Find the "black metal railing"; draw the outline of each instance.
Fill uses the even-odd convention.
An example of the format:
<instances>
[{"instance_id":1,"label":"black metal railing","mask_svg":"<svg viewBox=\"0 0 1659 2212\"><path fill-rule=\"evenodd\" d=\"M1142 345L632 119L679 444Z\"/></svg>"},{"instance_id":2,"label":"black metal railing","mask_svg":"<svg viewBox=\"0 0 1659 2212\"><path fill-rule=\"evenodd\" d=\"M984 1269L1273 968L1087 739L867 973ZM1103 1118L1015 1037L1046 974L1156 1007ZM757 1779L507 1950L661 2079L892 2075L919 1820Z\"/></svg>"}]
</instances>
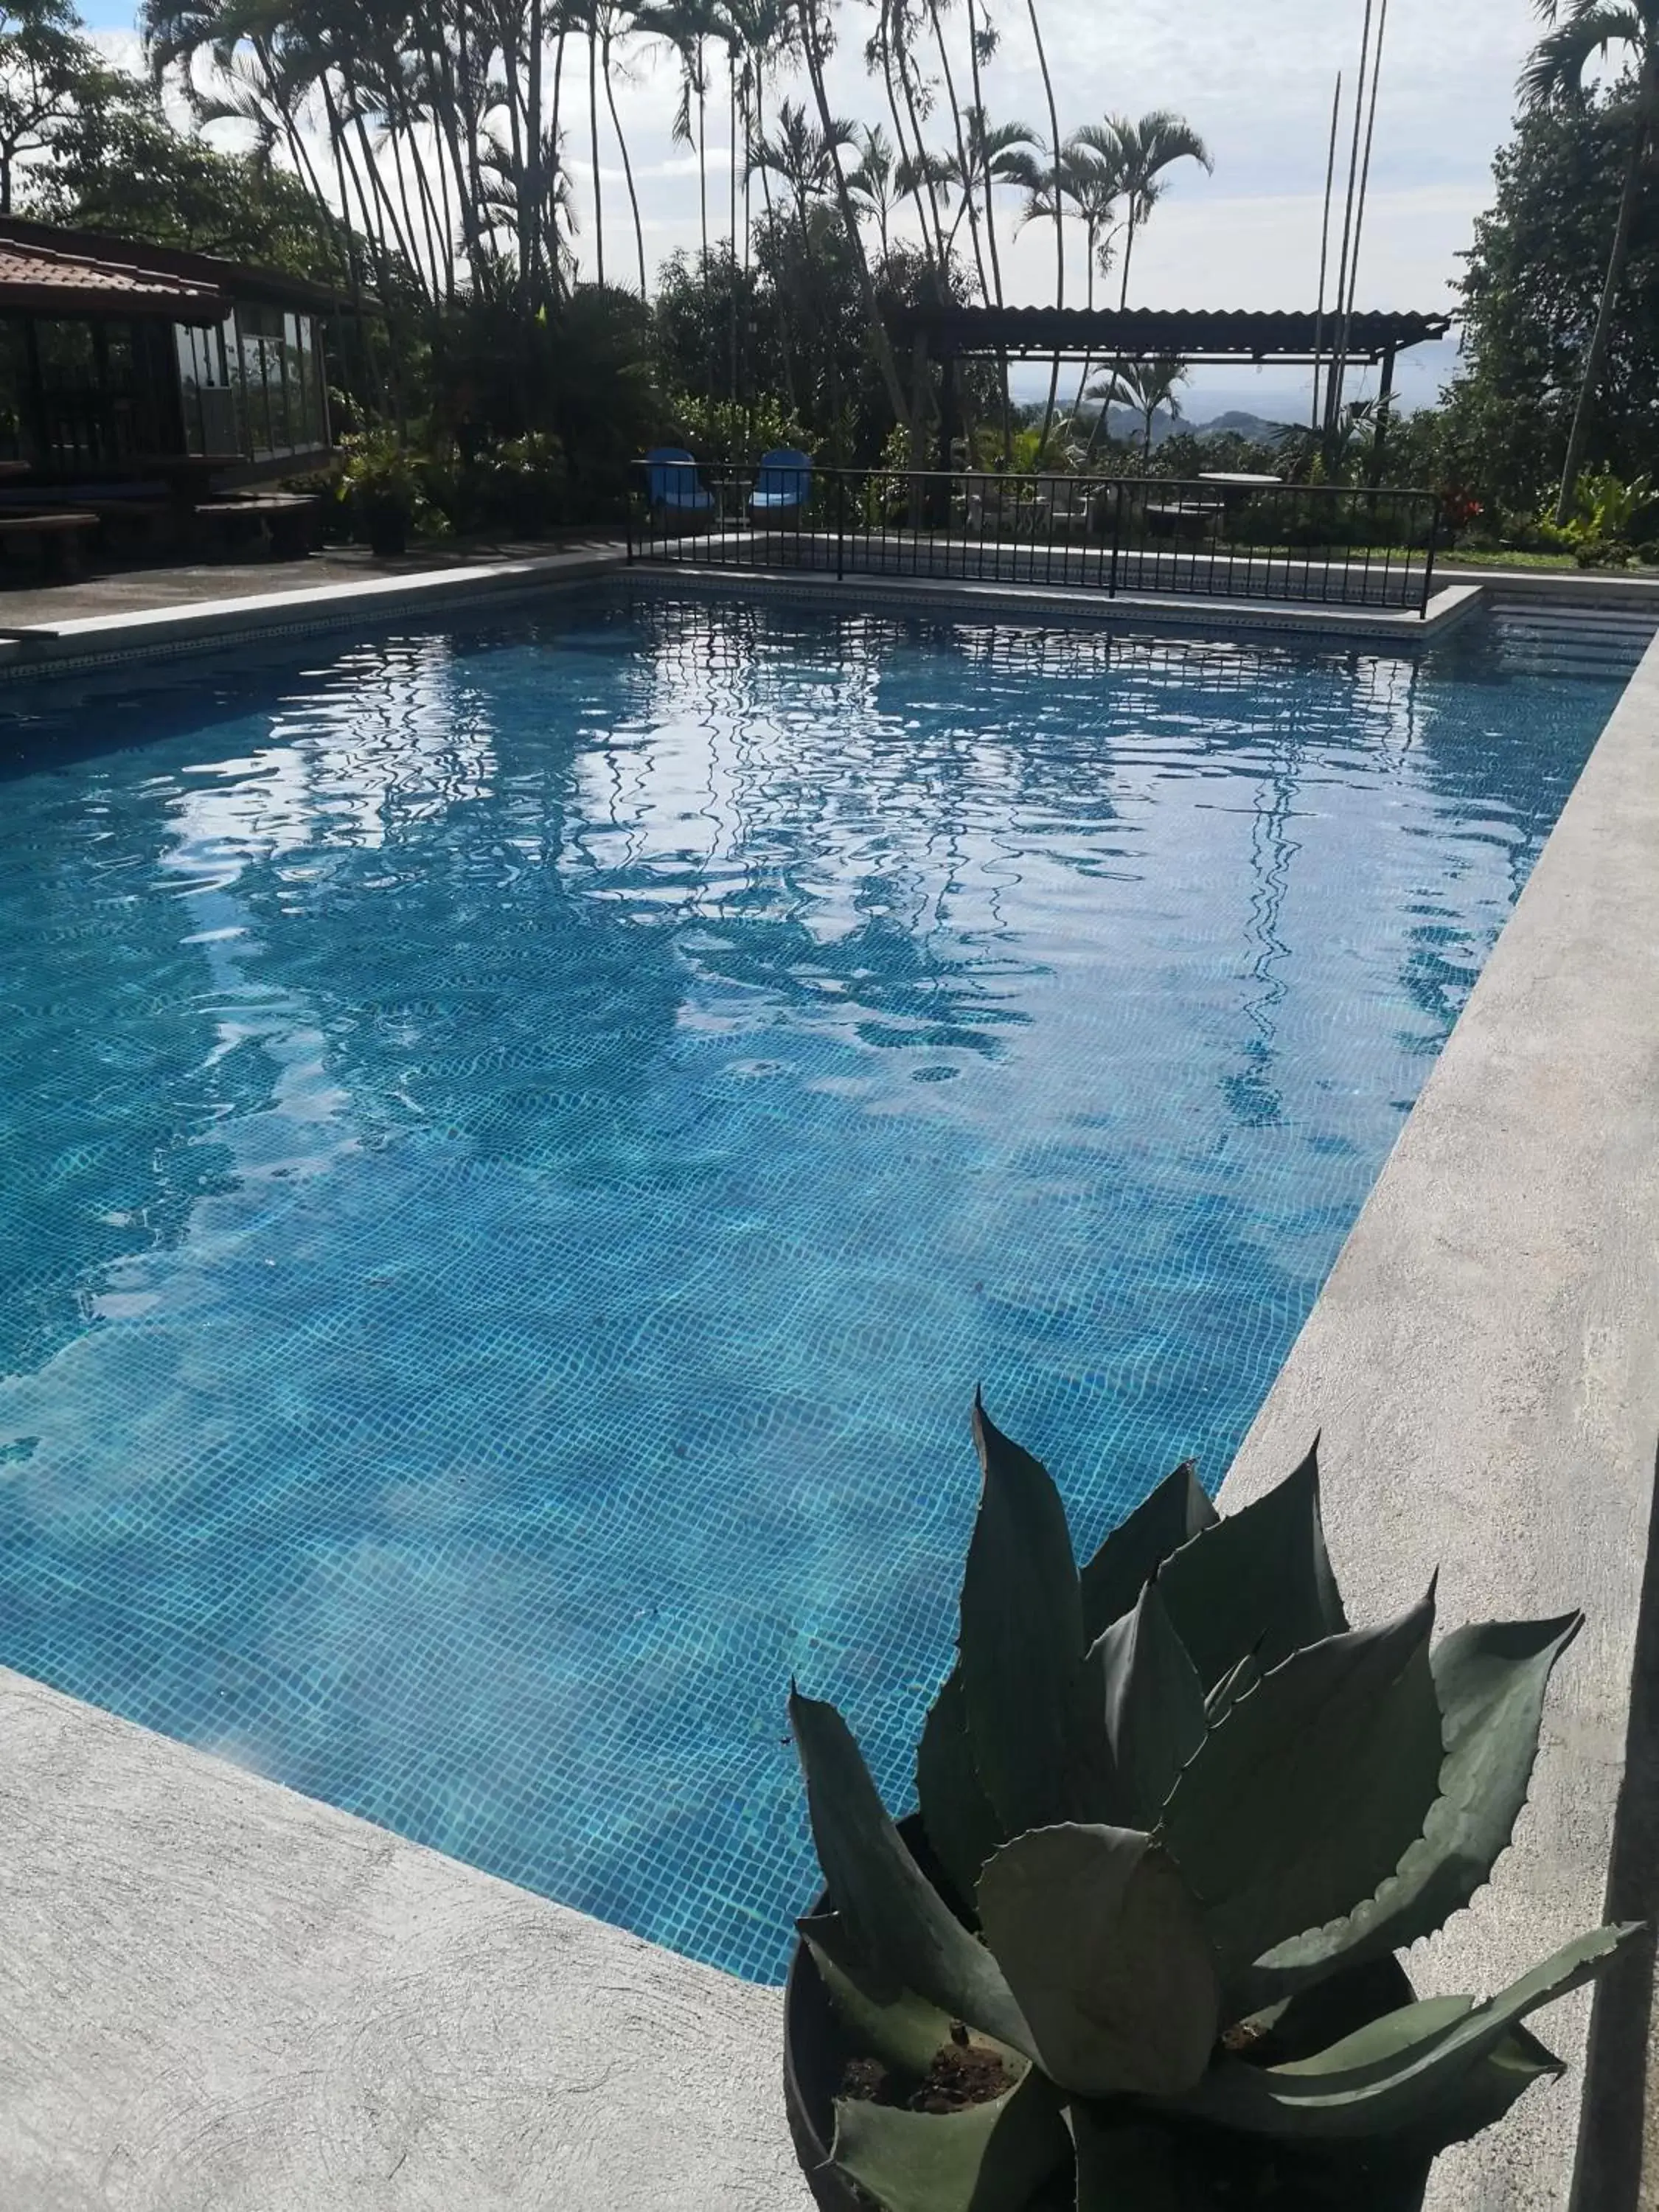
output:
<instances>
[{"instance_id":1,"label":"black metal railing","mask_svg":"<svg viewBox=\"0 0 1659 2212\"><path fill-rule=\"evenodd\" d=\"M1431 593L1440 508L1432 492L1214 478L1121 477L817 468L797 476L659 460L639 464L630 500L629 559L732 568L980 581L1153 596L1169 594L1365 606L1425 614Z\"/></svg>"}]
</instances>

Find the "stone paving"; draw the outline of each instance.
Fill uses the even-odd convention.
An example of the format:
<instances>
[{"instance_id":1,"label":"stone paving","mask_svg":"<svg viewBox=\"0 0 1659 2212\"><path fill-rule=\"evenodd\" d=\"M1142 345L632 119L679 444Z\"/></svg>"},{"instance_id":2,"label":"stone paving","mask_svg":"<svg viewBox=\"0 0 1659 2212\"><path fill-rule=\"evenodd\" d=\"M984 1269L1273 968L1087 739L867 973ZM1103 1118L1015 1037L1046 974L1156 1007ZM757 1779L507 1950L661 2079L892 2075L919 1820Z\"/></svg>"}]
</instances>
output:
<instances>
[{"instance_id":1,"label":"stone paving","mask_svg":"<svg viewBox=\"0 0 1659 2212\"><path fill-rule=\"evenodd\" d=\"M516 561L557 553L610 549L621 542L615 533L596 531L558 533L536 542L495 539L442 540L413 545L404 556L382 560L356 546L334 546L297 561L264 560L145 567L86 576L72 582L43 583L0 591L0 635L40 624L167 609L188 604L326 587L500 561Z\"/></svg>"}]
</instances>

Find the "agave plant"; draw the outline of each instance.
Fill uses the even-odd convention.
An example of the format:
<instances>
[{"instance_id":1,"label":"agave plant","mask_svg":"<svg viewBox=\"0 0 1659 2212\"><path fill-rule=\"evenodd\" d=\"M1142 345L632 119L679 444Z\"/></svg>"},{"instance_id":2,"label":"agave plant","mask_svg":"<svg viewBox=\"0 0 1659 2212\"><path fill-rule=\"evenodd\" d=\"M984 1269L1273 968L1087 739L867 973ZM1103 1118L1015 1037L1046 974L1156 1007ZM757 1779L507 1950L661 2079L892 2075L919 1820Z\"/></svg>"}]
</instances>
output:
<instances>
[{"instance_id":1,"label":"agave plant","mask_svg":"<svg viewBox=\"0 0 1659 2212\"><path fill-rule=\"evenodd\" d=\"M833 2166L886 2212L1012 2212L1050 2203L1097 2212L1188 2212L1236 2204L1397 2203L1389 2177L1421 2179L1433 2154L1500 2118L1534 2081L1563 2069L1522 2021L1593 1977L1636 1929L1605 1927L1573 1942L1495 1996L1410 1998L1392 1954L1437 1929L1486 1882L1526 1799L1548 1676L1583 1616L1466 1626L1434 1643L1435 1592L1382 1626L1351 1628L1322 1540L1315 1453L1260 1502L1220 1519L1184 1465L1127 1519L1079 1573L1060 1496L1042 1465L995 1430L976 1398L973 1426L984 1483L961 1591L958 1658L925 1722L916 1771L921 1836L914 1852L893 1822L839 1713L792 1690L791 1710L829 1905L799 1928L857 2063L836 2106ZM976 2060L979 2090L953 2102L919 2094L954 2058Z\"/></svg>"}]
</instances>

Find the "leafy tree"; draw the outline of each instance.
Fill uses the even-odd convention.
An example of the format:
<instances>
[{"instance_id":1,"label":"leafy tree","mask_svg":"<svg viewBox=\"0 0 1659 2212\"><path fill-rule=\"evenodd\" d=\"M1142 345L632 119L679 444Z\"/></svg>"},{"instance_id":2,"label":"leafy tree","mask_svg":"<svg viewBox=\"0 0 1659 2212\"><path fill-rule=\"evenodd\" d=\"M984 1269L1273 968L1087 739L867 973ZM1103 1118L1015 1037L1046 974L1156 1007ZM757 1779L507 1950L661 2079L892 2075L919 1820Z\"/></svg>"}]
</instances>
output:
<instances>
[{"instance_id":1,"label":"leafy tree","mask_svg":"<svg viewBox=\"0 0 1659 2212\"><path fill-rule=\"evenodd\" d=\"M82 33L80 20L67 0L13 0L0 8L0 214L12 214L21 164L53 153L64 136L86 111L106 97L116 80Z\"/></svg>"},{"instance_id":2,"label":"leafy tree","mask_svg":"<svg viewBox=\"0 0 1659 2212\"><path fill-rule=\"evenodd\" d=\"M325 283L338 280L339 265L331 230L312 196L295 177L249 155L226 155L173 129L147 86L109 73L104 96L66 121L57 135L54 161L29 171L28 210L41 219L267 266Z\"/></svg>"},{"instance_id":3,"label":"leafy tree","mask_svg":"<svg viewBox=\"0 0 1659 2212\"><path fill-rule=\"evenodd\" d=\"M1143 429L1143 464L1151 460L1155 418L1160 408L1167 412L1173 422L1181 420L1183 412L1177 392L1189 375L1185 363L1172 356L1127 360L1115 368L1093 388L1091 396L1101 400L1103 418L1114 401L1128 405L1141 420Z\"/></svg>"},{"instance_id":4,"label":"leafy tree","mask_svg":"<svg viewBox=\"0 0 1659 2212\"><path fill-rule=\"evenodd\" d=\"M1572 513L1577 475L1584 457L1591 416L1612 339L1632 240L1644 195L1648 160L1659 112L1659 0L1540 0L1551 28L1535 50L1522 84L1526 100L1534 110L1559 100L1583 101L1584 73L1593 58L1606 58L1615 46L1628 53L1632 74L1618 87L1605 109L1622 123L1628 149L1596 317L1584 356L1559 493L1556 522L1565 526Z\"/></svg>"},{"instance_id":5,"label":"leafy tree","mask_svg":"<svg viewBox=\"0 0 1659 2212\"><path fill-rule=\"evenodd\" d=\"M1479 220L1462 284L1463 356L1438 423L1438 482L1529 518L1562 476L1576 402L1605 288L1607 245L1617 222L1638 125L1628 101L1613 95L1606 101L1559 100L1524 115L1495 162L1496 196L1491 210ZM1630 478L1651 468L1659 454L1659 217L1650 192L1637 206L1607 323L1605 352L1586 432L1586 455Z\"/></svg>"}]
</instances>

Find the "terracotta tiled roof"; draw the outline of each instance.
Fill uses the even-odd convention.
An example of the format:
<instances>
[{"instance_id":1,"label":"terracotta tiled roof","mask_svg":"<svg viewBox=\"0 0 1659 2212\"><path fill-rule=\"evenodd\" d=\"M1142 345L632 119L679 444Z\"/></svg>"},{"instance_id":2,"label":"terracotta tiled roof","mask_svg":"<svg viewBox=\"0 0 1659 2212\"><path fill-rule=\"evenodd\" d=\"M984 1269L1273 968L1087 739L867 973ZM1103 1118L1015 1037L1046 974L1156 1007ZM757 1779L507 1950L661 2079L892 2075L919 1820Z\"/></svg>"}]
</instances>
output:
<instances>
[{"instance_id":1,"label":"terracotta tiled roof","mask_svg":"<svg viewBox=\"0 0 1659 2212\"><path fill-rule=\"evenodd\" d=\"M175 320L199 322L216 321L229 311L229 297L216 286L160 270L11 240L0 240L0 313L31 309L38 313L83 316L88 313L161 314Z\"/></svg>"}]
</instances>

